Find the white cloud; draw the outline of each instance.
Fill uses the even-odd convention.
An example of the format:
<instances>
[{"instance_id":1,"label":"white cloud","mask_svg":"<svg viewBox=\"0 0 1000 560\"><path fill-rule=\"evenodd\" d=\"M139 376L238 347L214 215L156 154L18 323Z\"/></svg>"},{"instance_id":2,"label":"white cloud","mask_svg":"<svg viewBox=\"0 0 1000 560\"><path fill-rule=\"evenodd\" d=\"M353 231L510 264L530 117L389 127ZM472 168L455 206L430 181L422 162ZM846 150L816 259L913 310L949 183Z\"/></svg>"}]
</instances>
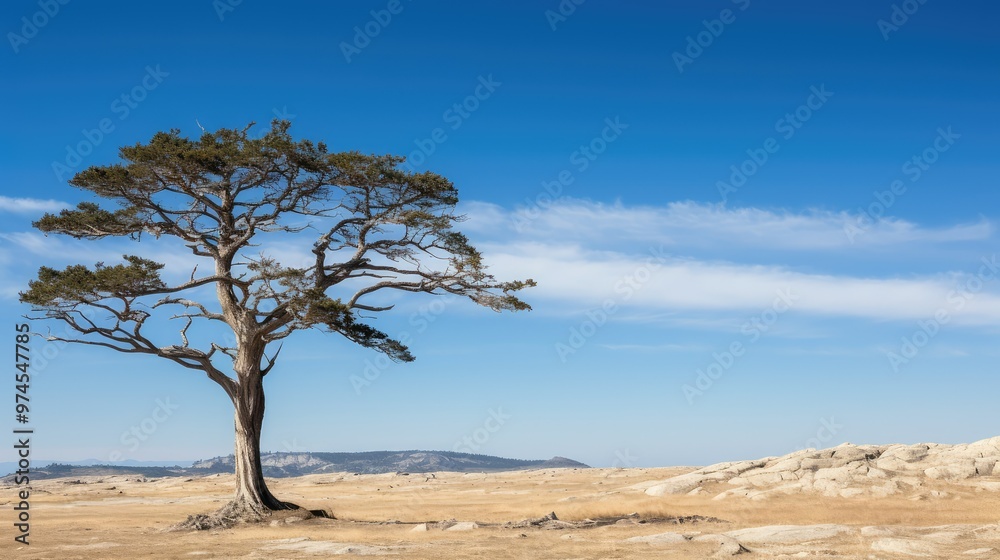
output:
<instances>
[{"instance_id":1,"label":"white cloud","mask_svg":"<svg viewBox=\"0 0 1000 560\"><path fill-rule=\"evenodd\" d=\"M858 227L858 216L844 212L814 211L799 213L752 208L730 208L716 204L704 204L688 201L670 203L663 207L611 205L563 197L545 207L525 208L509 211L491 203L473 202L463 204L462 211L471 218L462 228L482 233L497 233L523 239L556 239L603 244L609 240L652 243L697 248L726 246L753 247L769 250L824 250L893 245L904 243L945 243L988 239L993 234L993 225L986 221L937 229L927 229L902 219L886 218L866 226Z\"/></svg>"},{"instance_id":2,"label":"white cloud","mask_svg":"<svg viewBox=\"0 0 1000 560\"><path fill-rule=\"evenodd\" d=\"M462 209L470 218L462 227L472 233L498 279L534 278L540 285L524 295L530 300L560 304L561 311L594 309L609 299L629 310L616 318L653 323L720 328L772 306L779 290L790 290L795 298L791 313L812 316L847 317L879 321L927 320L942 312L955 322L985 326L1000 321L1000 282L992 280L996 267L970 261L971 269L954 271L941 264L938 273L930 273L925 248L938 244L975 251L977 247L988 247L994 228L989 222L930 229L904 220L888 218L873 224L851 243L844 226L857 223L857 217L846 212L812 211L802 213L685 202L657 206L628 206L562 198L544 208L509 210L490 203L467 202ZM881 247L895 250L896 273L864 274L864 264L852 264L851 255ZM813 254L828 254L840 251L835 265ZM913 273L906 266L919 266L920 274ZM995 263L994 256L984 252L983 257ZM807 269L797 269L791 262L802 263ZM697 258L677 256L678 250ZM781 262L781 251L792 260Z\"/></svg>"},{"instance_id":3,"label":"white cloud","mask_svg":"<svg viewBox=\"0 0 1000 560\"><path fill-rule=\"evenodd\" d=\"M640 256L609 252L588 251L577 246L534 242L508 245L490 244L482 246L492 272L499 278L534 278L540 285L524 296L531 300L542 298L566 303L580 309L595 309L608 300L642 314L673 312L737 311L741 313L758 313L770 307L779 297L778 292L790 293L793 303L790 313L863 318L875 320L911 320L930 319L943 310L956 323L988 325L1000 321L1000 284L993 276L998 273L982 261L973 270L920 277L896 278L875 278L844 275L802 273L782 266L748 265L677 258L667 254Z\"/></svg>"},{"instance_id":4,"label":"white cloud","mask_svg":"<svg viewBox=\"0 0 1000 560\"><path fill-rule=\"evenodd\" d=\"M0 211L19 213L33 213L54 212L72 206L67 203L51 199L46 200L29 198L13 198L4 196L0 196Z\"/></svg>"}]
</instances>

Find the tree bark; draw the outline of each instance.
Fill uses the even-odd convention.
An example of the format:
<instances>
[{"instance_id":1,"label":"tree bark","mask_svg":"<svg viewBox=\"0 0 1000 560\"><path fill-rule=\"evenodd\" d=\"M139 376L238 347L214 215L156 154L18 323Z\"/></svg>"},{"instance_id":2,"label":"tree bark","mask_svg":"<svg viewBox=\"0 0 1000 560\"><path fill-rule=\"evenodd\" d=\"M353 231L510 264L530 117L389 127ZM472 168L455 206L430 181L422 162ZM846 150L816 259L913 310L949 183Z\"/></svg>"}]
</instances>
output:
<instances>
[{"instance_id":1,"label":"tree bark","mask_svg":"<svg viewBox=\"0 0 1000 560\"><path fill-rule=\"evenodd\" d=\"M238 378L237 386L233 396L235 433L234 460L236 483L235 495L228 505L219 512L221 517L242 520L258 520L265 517L272 511L299 508L293 504L280 501L269 491L263 476L260 454L260 441L265 408L265 396L260 365L265 345L259 341L244 340L238 345L237 358L234 365Z\"/></svg>"},{"instance_id":2,"label":"tree bark","mask_svg":"<svg viewBox=\"0 0 1000 560\"><path fill-rule=\"evenodd\" d=\"M265 399L262 381L262 376L258 374L241 378L234 401L235 415L235 436L234 457L236 481L236 492L231 504L259 516L265 516L269 511L295 508L295 506L277 500L269 491L263 476L260 455L260 438L265 406Z\"/></svg>"}]
</instances>

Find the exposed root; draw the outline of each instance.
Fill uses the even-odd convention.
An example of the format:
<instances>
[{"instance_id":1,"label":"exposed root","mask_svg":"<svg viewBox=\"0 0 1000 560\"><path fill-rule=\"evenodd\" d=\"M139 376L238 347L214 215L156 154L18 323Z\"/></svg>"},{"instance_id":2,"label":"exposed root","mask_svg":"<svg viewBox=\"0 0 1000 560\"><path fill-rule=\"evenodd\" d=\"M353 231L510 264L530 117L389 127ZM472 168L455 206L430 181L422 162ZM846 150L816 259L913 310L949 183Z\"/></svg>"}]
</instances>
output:
<instances>
[{"instance_id":1,"label":"exposed root","mask_svg":"<svg viewBox=\"0 0 1000 560\"><path fill-rule=\"evenodd\" d=\"M225 529L240 525L260 524L271 521L274 516L284 513L281 517L288 517L292 515L304 519L308 519L316 517L334 519L333 515L323 509L309 510L288 502L281 502L281 510L271 510L265 507L242 500L232 500L216 512L209 514L198 514L189 516L186 520L169 528L169 530L210 530Z\"/></svg>"}]
</instances>

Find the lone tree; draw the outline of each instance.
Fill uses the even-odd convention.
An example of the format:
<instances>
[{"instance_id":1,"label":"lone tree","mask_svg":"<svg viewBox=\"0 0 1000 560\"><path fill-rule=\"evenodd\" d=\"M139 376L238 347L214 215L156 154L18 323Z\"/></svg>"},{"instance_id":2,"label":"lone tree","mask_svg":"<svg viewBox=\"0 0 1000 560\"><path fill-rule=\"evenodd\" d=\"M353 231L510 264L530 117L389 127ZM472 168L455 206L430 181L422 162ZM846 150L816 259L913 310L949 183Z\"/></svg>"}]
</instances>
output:
<instances>
[{"instance_id":1,"label":"lone tree","mask_svg":"<svg viewBox=\"0 0 1000 560\"><path fill-rule=\"evenodd\" d=\"M265 406L263 379L273 368L281 346L267 355L268 346L305 328L340 334L356 344L382 352L396 362L413 361L409 348L365 321L393 308L377 295L389 291L455 294L496 311L531 309L513 293L535 284L532 280L501 282L488 274L480 254L454 226L463 218L454 213L458 192L446 178L430 172L414 173L399 168L406 158L389 155L365 155L355 152L329 153L325 144L291 138L288 121L274 121L267 133L256 139L247 134L253 123L242 129L221 129L192 141L175 130L155 134L149 143L120 148L121 164L91 167L75 175L69 184L118 204L111 210L90 202L43 217L32 225L41 230L89 240L122 235L139 241L142 234L177 237L211 271L200 274L196 265L188 280L172 284L160 277L164 264L139 256L125 255L123 264L75 265L59 270L43 266L20 299L43 314L32 319L56 319L68 325L66 338L49 334L48 339L105 347L124 353L153 355L204 373L227 393L235 409L235 497L214 515L219 522L260 520L272 511L299 507L276 499L265 486L260 459L260 438ZM288 266L263 253L250 254L263 238L288 241L289 237L313 244L304 266ZM202 322L214 322L232 329L231 343L212 342L200 349L188 339L189 328ZM166 345L152 341L152 316L180 320L179 340Z\"/></svg>"}]
</instances>

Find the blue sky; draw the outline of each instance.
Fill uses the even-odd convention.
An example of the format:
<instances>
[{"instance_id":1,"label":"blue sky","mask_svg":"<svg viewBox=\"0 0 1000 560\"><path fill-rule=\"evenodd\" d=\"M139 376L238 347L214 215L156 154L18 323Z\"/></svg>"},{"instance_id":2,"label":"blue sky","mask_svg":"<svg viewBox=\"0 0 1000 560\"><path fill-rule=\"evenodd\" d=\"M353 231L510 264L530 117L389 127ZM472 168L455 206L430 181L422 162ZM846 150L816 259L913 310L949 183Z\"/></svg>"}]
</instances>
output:
<instances>
[{"instance_id":1,"label":"blue sky","mask_svg":"<svg viewBox=\"0 0 1000 560\"><path fill-rule=\"evenodd\" d=\"M355 2L347 6L221 0L151 4L16 1L2 5L5 133L0 139L0 297L0 313L12 327L27 310L16 298L41 265L112 262L129 251L166 261L168 276L186 278L195 259L164 243L84 242L40 235L29 226L40 214L91 199L66 183L73 172L116 161L118 146L147 141L156 131L178 128L186 134L288 117L295 136L326 141L332 149L407 155L412 169L437 171L459 186L466 230L501 279L534 277L540 285L524 295L535 311L501 316L458 300L399 297L395 313L378 319L380 329L409 339L416 363L387 365L377 354L316 333L289 340L266 384L269 402L262 447L273 450L453 449L521 458L571 457L599 467L698 464L787 453L799 447L859 443L977 440L995 435L1000 297L997 257L1000 42L993 26L1000 9L992 2L847 1L830 4L753 0L679 3L543 2ZM190 460L231 452L231 407L222 391L205 377L157 359L34 342L36 371L31 388L35 457L55 459ZM262 248L292 261L310 247L281 241ZM159 333L169 345L176 328Z\"/></svg>"}]
</instances>

